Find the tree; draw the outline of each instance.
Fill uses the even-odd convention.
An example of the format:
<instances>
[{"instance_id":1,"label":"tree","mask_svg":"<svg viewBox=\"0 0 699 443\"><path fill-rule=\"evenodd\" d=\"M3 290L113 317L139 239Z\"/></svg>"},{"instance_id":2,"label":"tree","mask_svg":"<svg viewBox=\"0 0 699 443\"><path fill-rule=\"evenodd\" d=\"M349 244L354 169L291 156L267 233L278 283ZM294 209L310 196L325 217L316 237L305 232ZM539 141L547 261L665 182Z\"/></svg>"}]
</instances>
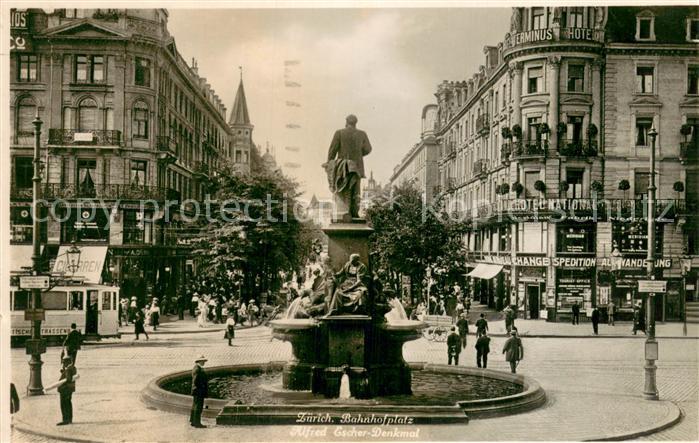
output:
<instances>
[{"instance_id":1,"label":"tree","mask_svg":"<svg viewBox=\"0 0 699 443\"><path fill-rule=\"evenodd\" d=\"M462 272L463 261L465 250L461 239L466 227L464 223L450 220L442 207L442 202L440 198L428 208L423 202L421 192L408 183L394 189L392 199L382 199L374 201L367 211L367 216L374 230L370 240L374 258L374 270L380 268L386 271L394 290L400 291L400 275L410 276L414 294L422 290L427 268L442 268L454 273Z\"/></svg>"},{"instance_id":2,"label":"tree","mask_svg":"<svg viewBox=\"0 0 699 443\"><path fill-rule=\"evenodd\" d=\"M236 285L245 299L256 298L262 293L278 290L282 282L279 277L280 271L290 273L301 268L310 254L312 241L323 234L312 223L297 219L294 208L298 205L298 184L278 171L267 170L255 151L252 157L251 174L245 175L237 174L229 167L225 167L212 178L211 189L215 189L210 220L197 220L202 235L195 242L195 255L198 259L198 270L205 279L228 282L235 281L235 275L240 276Z\"/></svg>"}]
</instances>

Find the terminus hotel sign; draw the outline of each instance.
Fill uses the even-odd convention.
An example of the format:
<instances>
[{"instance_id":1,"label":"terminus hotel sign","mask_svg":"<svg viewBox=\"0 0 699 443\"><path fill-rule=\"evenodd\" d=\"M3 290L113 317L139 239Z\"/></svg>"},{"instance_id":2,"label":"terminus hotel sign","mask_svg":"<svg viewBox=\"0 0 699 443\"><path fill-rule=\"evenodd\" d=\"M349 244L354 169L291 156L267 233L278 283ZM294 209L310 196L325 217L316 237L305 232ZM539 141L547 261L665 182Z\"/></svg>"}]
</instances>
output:
<instances>
[{"instance_id":1,"label":"terminus hotel sign","mask_svg":"<svg viewBox=\"0 0 699 443\"><path fill-rule=\"evenodd\" d=\"M504 43L505 49L527 44L556 41L586 41L604 43L604 30L585 28L545 28L526 31L506 36Z\"/></svg>"}]
</instances>

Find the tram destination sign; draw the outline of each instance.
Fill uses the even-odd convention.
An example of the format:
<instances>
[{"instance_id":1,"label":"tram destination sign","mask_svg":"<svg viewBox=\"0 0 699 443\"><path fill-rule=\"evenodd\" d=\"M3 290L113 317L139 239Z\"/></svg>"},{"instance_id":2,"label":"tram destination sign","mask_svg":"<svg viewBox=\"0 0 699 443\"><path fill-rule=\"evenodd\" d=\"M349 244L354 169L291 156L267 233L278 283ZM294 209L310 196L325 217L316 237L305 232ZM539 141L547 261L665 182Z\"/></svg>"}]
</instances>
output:
<instances>
[{"instance_id":1,"label":"tram destination sign","mask_svg":"<svg viewBox=\"0 0 699 443\"><path fill-rule=\"evenodd\" d=\"M662 280L638 280L638 292L645 293L666 293L666 281Z\"/></svg>"},{"instance_id":2,"label":"tram destination sign","mask_svg":"<svg viewBox=\"0 0 699 443\"><path fill-rule=\"evenodd\" d=\"M42 276L19 276L19 287L22 289L49 289L50 285L50 277L41 275Z\"/></svg>"}]
</instances>

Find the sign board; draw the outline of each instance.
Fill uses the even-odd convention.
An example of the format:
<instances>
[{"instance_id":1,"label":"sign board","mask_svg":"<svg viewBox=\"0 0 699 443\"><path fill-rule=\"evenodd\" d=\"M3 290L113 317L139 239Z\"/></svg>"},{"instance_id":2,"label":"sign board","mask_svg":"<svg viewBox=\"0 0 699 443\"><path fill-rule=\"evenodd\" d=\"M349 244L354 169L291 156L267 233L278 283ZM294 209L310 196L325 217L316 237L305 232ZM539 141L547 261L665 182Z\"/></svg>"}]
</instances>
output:
<instances>
[{"instance_id":1,"label":"sign board","mask_svg":"<svg viewBox=\"0 0 699 443\"><path fill-rule=\"evenodd\" d=\"M28 309L24 311L24 317L25 321L44 321L45 319L45 310L41 308L36 308L38 309Z\"/></svg>"},{"instance_id":2,"label":"sign board","mask_svg":"<svg viewBox=\"0 0 699 443\"><path fill-rule=\"evenodd\" d=\"M638 292L647 293L666 293L666 285L667 281L659 280L638 280Z\"/></svg>"},{"instance_id":3,"label":"sign board","mask_svg":"<svg viewBox=\"0 0 699 443\"><path fill-rule=\"evenodd\" d=\"M93 140L93 133L89 132L83 132L85 133L77 132L75 133L74 134L74 142L92 142Z\"/></svg>"},{"instance_id":4,"label":"sign board","mask_svg":"<svg viewBox=\"0 0 699 443\"><path fill-rule=\"evenodd\" d=\"M50 281L49 276L19 276L19 287L22 289L49 289L50 285Z\"/></svg>"},{"instance_id":5,"label":"sign board","mask_svg":"<svg viewBox=\"0 0 699 443\"><path fill-rule=\"evenodd\" d=\"M67 335L72 330L68 327L41 327L41 335L44 336ZM31 327L12 327L11 330L11 336L31 336Z\"/></svg>"}]
</instances>

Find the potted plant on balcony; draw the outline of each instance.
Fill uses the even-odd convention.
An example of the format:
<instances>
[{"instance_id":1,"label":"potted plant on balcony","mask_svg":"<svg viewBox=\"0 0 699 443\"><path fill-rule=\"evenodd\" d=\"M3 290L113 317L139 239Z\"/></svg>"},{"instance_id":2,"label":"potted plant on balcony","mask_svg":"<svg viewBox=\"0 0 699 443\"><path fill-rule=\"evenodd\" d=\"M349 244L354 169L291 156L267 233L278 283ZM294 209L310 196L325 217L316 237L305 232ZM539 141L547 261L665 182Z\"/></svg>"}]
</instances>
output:
<instances>
[{"instance_id":1,"label":"potted plant on balcony","mask_svg":"<svg viewBox=\"0 0 699 443\"><path fill-rule=\"evenodd\" d=\"M545 123L540 124L539 129L540 134L550 134L550 128L548 124L544 122Z\"/></svg>"},{"instance_id":2,"label":"potted plant on balcony","mask_svg":"<svg viewBox=\"0 0 699 443\"><path fill-rule=\"evenodd\" d=\"M603 192L604 188L603 184L599 181L596 180L591 183L591 188L595 193L600 194Z\"/></svg>"},{"instance_id":3,"label":"potted plant on balcony","mask_svg":"<svg viewBox=\"0 0 699 443\"><path fill-rule=\"evenodd\" d=\"M508 183L502 183L500 186L500 194L502 195L506 195L509 193L510 189L510 187Z\"/></svg>"},{"instance_id":4,"label":"potted plant on balcony","mask_svg":"<svg viewBox=\"0 0 699 443\"><path fill-rule=\"evenodd\" d=\"M509 127L506 126L501 129L501 134L504 140L505 139L511 139L512 137L512 133Z\"/></svg>"},{"instance_id":5,"label":"potted plant on balcony","mask_svg":"<svg viewBox=\"0 0 699 443\"><path fill-rule=\"evenodd\" d=\"M569 184L568 182L564 180L565 181L561 181L559 186L560 190L560 192L565 193L569 190Z\"/></svg>"},{"instance_id":6,"label":"potted plant on balcony","mask_svg":"<svg viewBox=\"0 0 699 443\"><path fill-rule=\"evenodd\" d=\"M623 179L619 182L618 187L618 189L623 191L624 195L624 199L626 200L627 196L627 192L630 188L630 184L628 180L624 179Z\"/></svg>"},{"instance_id":7,"label":"potted plant on balcony","mask_svg":"<svg viewBox=\"0 0 699 443\"><path fill-rule=\"evenodd\" d=\"M689 136L691 134L692 130L692 126L686 123L681 126L680 130L681 136L682 134L685 138L685 142L688 135Z\"/></svg>"},{"instance_id":8,"label":"potted plant on balcony","mask_svg":"<svg viewBox=\"0 0 699 443\"><path fill-rule=\"evenodd\" d=\"M512 184L512 188L518 197L520 196L524 189L523 185L519 182L515 182Z\"/></svg>"},{"instance_id":9,"label":"potted plant on balcony","mask_svg":"<svg viewBox=\"0 0 699 443\"><path fill-rule=\"evenodd\" d=\"M540 180L537 180L534 185L535 190L539 191L541 193L545 192L546 188L546 186L544 182Z\"/></svg>"},{"instance_id":10,"label":"potted plant on balcony","mask_svg":"<svg viewBox=\"0 0 699 443\"><path fill-rule=\"evenodd\" d=\"M518 140L521 140L522 134L522 129L520 125L519 124L515 124L512 128L512 136Z\"/></svg>"}]
</instances>

